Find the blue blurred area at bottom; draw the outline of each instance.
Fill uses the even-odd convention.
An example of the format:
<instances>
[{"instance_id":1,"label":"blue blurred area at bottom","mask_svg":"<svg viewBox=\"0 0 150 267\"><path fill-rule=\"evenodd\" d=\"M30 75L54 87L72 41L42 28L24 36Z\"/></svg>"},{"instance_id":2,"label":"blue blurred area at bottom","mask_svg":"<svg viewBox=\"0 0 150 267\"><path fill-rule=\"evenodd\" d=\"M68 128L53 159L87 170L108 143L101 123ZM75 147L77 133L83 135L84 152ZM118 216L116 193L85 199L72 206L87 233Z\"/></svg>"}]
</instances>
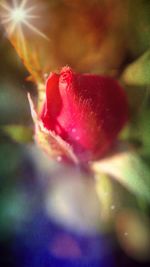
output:
<instances>
[{"instance_id":1,"label":"blue blurred area at bottom","mask_svg":"<svg viewBox=\"0 0 150 267\"><path fill-rule=\"evenodd\" d=\"M56 224L49 220L46 216L41 213L34 217L30 222L26 224L20 232L16 234L13 242L12 249L15 261L15 267L82 267L114 267L114 260L112 242L110 236L102 235L98 234L92 235L81 234L75 233Z\"/></svg>"}]
</instances>

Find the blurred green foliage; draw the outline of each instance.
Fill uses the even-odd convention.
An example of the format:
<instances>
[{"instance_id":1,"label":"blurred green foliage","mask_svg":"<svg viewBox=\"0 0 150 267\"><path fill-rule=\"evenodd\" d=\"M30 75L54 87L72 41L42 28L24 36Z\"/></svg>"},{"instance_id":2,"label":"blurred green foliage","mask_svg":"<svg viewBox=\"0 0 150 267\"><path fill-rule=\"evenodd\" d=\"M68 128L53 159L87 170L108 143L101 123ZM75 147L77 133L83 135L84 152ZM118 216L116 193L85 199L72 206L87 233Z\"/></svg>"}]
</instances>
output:
<instances>
[{"instance_id":1,"label":"blurred green foliage","mask_svg":"<svg viewBox=\"0 0 150 267\"><path fill-rule=\"evenodd\" d=\"M141 56L127 67L124 72L122 77L125 83L132 86L132 85L143 86L150 86L150 50L148 50Z\"/></svg>"}]
</instances>

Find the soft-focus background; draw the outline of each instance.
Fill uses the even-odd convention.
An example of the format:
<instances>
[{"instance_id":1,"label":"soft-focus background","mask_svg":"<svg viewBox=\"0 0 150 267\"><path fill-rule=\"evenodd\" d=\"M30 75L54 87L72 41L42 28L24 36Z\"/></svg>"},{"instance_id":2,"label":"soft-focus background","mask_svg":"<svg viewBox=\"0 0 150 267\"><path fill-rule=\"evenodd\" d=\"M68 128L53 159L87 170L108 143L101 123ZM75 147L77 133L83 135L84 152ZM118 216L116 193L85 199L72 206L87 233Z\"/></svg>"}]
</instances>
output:
<instances>
[{"instance_id":1,"label":"soft-focus background","mask_svg":"<svg viewBox=\"0 0 150 267\"><path fill-rule=\"evenodd\" d=\"M1 20L0 29L0 266L18 267L91 266L103 267L150 266L150 261L150 206L150 96L150 2L146 0L75 0L50 0L8 1L0 1L0 16ZM113 174L109 176L102 174L97 177L96 184L89 174L83 173L79 169L63 166L59 157L57 163L47 157L33 142L34 129L26 92L30 92L36 103L39 89L43 88L46 76L51 71L58 70L65 65L69 65L77 71L104 74L110 75L120 80L128 95L130 106L130 122L120 137L134 153L131 157L128 151L124 158L118 155L116 167L123 172L119 180L114 179ZM7 3L12 8L15 2L18 6L23 3L24 8L29 8L38 18L30 18L29 25L24 25L21 30L15 25L12 31L11 25L12 21L5 21L8 10L4 7ZM39 91L40 98L43 92Z\"/></svg>"}]
</instances>

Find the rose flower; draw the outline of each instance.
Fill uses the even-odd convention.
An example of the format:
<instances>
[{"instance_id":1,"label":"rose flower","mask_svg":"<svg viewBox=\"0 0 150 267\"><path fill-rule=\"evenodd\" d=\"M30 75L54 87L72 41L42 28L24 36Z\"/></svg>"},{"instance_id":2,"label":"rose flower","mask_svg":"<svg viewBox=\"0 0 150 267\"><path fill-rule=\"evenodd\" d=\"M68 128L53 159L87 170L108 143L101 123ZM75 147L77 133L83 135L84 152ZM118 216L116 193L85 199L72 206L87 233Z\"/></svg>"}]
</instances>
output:
<instances>
[{"instance_id":1,"label":"rose flower","mask_svg":"<svg viewBox=\"0 0 150 267\"><path fill-rule=\"evenodd\" d=\"M40 117L45 128L54 132L71 145L75 153L80 160L85 162L90 160L94 160L98 159L106 153L116 139L118 134L128 120L128 107L126 94L116 80L110 77L91 74L84 74L74 73L72 69L68 67L64 67L59 74L51 73L47 81L46 88L46 98Z\"/></svg>"}]
</instances>

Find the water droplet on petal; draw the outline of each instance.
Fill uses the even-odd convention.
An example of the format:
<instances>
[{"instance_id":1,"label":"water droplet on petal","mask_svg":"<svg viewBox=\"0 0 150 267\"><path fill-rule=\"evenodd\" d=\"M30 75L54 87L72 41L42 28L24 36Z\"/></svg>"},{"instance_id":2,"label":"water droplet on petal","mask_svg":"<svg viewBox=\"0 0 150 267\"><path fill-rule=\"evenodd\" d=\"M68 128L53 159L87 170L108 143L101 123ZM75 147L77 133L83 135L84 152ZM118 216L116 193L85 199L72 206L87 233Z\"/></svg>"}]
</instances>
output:
<instances>
[{"instance_id":1,"label":"water droplet on petal","mask_svg":"<svg viewBox=\"0 0 150 267\"><path fill-rule=\"evenodd\" d=\"M75 133L77 131L76 128L72 128L72 133Z\"/></svg>"}]
</instances>

